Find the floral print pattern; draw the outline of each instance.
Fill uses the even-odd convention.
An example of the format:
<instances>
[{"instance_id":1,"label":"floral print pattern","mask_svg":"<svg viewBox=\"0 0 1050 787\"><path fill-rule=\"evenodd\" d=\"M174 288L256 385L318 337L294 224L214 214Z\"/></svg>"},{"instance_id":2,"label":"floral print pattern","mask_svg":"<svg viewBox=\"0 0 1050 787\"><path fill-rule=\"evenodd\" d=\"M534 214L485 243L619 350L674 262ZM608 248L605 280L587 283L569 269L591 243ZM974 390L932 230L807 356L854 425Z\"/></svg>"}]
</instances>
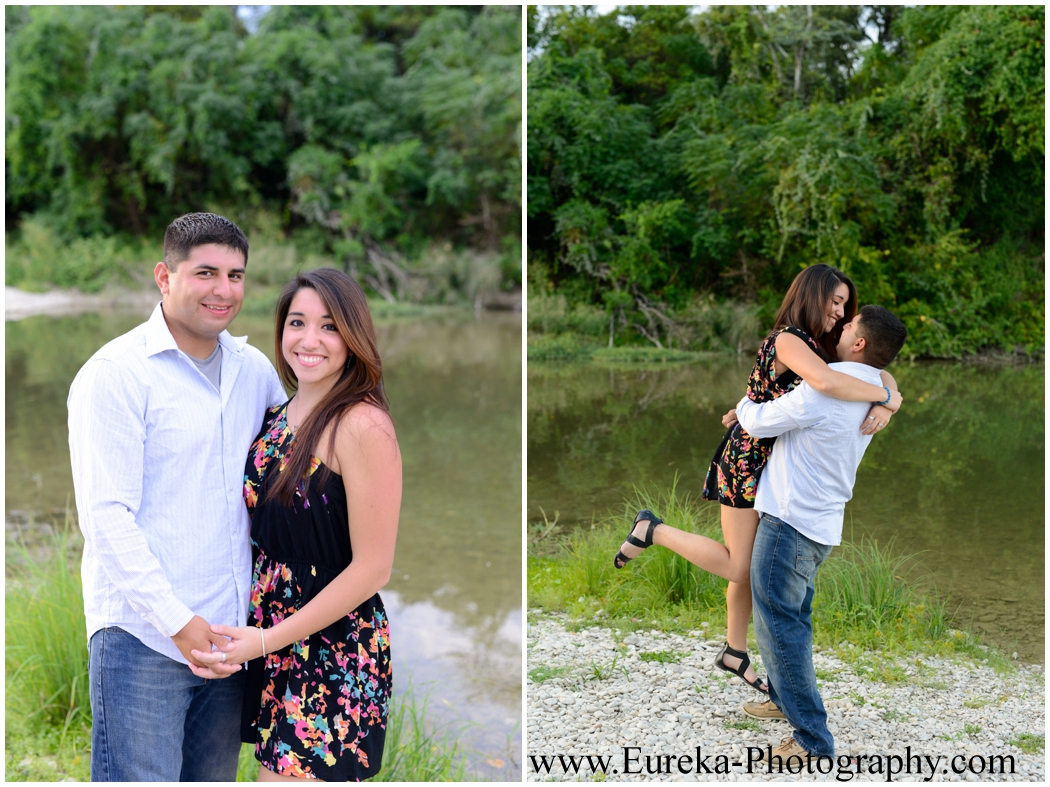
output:
<instances>
[{"instance_id":1,"label":"floral print pattern","mask_svg":"<svg viewBox=\"0 0 1050 787\"><path fill-rule=\"evenodd\" d=\"M344 618L306 638L251 663L242 737L256 746L256 757L266 768L280 775L336 781L361 780L372 776L380 770L392 682L388 618L378 593ZM243 493L252 519L252 543L255 558L248 624L269 628L293 614L325 587L352 559L347 537L344 555L331 555L340 548L314 548L321 554L303 556L303 544L320 543L330 535L319 530L321 538L314 543L308 536L312 528L347 527L345 497L340 476L330 473L324 486L306 482L322 464L315 456L295 495L303 504L289 509L267 503L265 478L270 471L281 473L291 454L292 434L287 422L285 405L268 411L263 429L249 452ZM269 554L270 544L295 544L291 555Z\"/></svg>"},{"instance_id":2,"label":"floral print pattern","mask_svg":"<svg viewBox=\"0 0 1050 787\"><path fill-rule=\"evenodd\" d=\"M736 508L753 508L760 475L771 453L775 438L753 438L737 423L727 431L717 449L709 468L702 493L702 499L716 500L725 505ZM801 380L793 371L775 376L775 343L777 336L786 331L801 338L820 356L818 344L804 331L790 326L770 333L759 348L755 364L747 383L747 397L757 403L770 401L793 389Z\"/></svg>"}]
</instances>

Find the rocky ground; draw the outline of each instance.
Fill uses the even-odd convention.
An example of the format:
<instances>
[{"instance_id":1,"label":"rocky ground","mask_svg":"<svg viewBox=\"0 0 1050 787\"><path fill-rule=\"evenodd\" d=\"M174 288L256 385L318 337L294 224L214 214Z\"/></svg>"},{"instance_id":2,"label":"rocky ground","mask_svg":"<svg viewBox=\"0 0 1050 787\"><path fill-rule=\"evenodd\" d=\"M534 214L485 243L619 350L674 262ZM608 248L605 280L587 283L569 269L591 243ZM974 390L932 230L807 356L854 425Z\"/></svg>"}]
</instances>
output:
<instances>
[{"instance_id":1,"label":"rocky ground","mask_svg":"<svg viewBox=\"0 0 1050 787\"><path fill-rule=\"evenodd\" d=\"M791 730L785 721L757 721L743 714L742 703L762 697L740 680L714 668L711 662L723 643L701 632L688 636L658 632L635 632L622 637L603 627L567 632L564 617L531 612L528 625L527 742L526 772L530 780L809 781L888 780L888 770L904 770L904 760L910 753L912 774L892 775L894 781L996 780L1045 781L1045 680L1042 666L1017 663L1008 676L967 659L941 659L919 656L891 660L873 652L852 665L826 652L814 656L819 686L829 714L829 727L836 740L836 762L821 765L830 773L770 774L759 764L748 774L748 747L776 746ZM586 756L605 758L608 765L596 777Z\"/></svg>"}]
</instances>

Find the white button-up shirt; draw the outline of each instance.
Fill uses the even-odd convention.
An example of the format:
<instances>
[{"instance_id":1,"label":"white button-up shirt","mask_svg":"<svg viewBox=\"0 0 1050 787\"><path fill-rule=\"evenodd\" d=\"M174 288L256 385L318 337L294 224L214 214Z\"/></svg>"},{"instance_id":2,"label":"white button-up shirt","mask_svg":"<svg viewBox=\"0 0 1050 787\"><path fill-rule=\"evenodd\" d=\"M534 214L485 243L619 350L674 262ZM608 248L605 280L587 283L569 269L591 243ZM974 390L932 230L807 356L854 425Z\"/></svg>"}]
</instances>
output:
<instances>
[{"instance_id":1,"label":"white button-up shirt","mask_svg":"<svg viewBox=\"0 0 1050 787\"><path fill-rule=\"evenodd\" d=\"M260 351L225 331L217 339L222 347L221 386L218 391L175 343L159 304L148 321L105 345L79 370L68 396L70 452L79 522L85 541L82 570L87 635L110 625L127 630L150 648L180 662L187 663L170 638L198 614L210 623L245 626L251 579L250 520L241 494L247 453L262 424L266 408L284 401L287 397L273 366Z\"/></svg>"},{"instance_id":2,"label":"white button-up shirt","mask_svg":"<svg viewBox=\"0 0 1050 787\"><path fill-rule=\"evenodd\" d=\"M821 393L802 381L793 391L759 405L746 397L737 405L737 417L744 430L754 438L777 437L770 458L760 477L755 503L756 511L778 517L812 540L825 545L840 544L845 503L851 499L857 468L872 437L859 431L872 403L837 400ZM876 385L882 385L878 368L855 362L830 363L830 368Z\"/></svg>"}]
</instances>

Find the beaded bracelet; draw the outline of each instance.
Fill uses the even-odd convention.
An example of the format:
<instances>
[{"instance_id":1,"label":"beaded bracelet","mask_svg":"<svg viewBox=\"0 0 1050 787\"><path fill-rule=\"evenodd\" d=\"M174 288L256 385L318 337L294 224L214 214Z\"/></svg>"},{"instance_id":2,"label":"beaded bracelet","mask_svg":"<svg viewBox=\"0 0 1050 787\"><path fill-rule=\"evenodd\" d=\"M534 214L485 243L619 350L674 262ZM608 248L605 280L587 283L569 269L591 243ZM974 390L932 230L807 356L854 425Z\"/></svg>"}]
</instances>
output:
<instances>
[{"instance_id":1,"label":"beaded bracelet","mask_svg":"<svg viewBox=\"0 0 1050 787\"><path fill-rule=\"evenodd\" d=\"M885 401L877 403L883 407L888 405L892 398L892 393L888 387L884 385L881 387L887 392L887 397Z\"/></svg>"}]
</instances>

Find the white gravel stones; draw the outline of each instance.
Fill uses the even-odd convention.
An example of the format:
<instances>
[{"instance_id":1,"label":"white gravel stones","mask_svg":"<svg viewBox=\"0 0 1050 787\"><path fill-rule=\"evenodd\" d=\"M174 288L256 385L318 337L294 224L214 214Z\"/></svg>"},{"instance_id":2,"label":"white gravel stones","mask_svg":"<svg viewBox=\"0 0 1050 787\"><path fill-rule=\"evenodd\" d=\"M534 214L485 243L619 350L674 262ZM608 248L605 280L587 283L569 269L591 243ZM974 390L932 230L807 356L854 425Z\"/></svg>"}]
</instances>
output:
<instances>
[{"instance_id":1,"label":"white gravel stones","mask_svg":"<svg viewBox=\"0 0 1050 787\"><path fill-rule=\"evenodd\" d=\"M683 781L845 781L837 763L826 773L769 773L759 764L747 773L748 747L776 746L791 731L787 723L753 720L742 713L742 703L762 697L741 681L711 666L721 642L700 631L687 636L656 631L631 633L623 637L605 627L566 631L563 616L531 612L528 629L527 752L525 771L529 780ZM941 758L932 781L1045 781L1045 753L1027 754L1011 743L1023 734L1045 736L1045 681L1042 666L1019 664L1011 675L999 676L992 669L963 660L910 657L894 663L903 680L886 683L855 674L854 668L829 653L816 653L814 661L838 757L864 755L866 759L844 765L853 781L887 781L888 756ZM932 775L925 759L920 772L894 774L893 781L924 781ZM713 772L721 755L725 772L708 773L698 766L697 746ZM586 757L600 758L607 763L604 776L596 776ZM953 758L959 769L985 762L983 774L953 772ZM881 773L870 773L873 755L882 755ZM997 773L989 773L991 757L1007 757L994 763ZM540 757L548 757L549 773L544 770Z\"/></svg>"}]
</instances>

